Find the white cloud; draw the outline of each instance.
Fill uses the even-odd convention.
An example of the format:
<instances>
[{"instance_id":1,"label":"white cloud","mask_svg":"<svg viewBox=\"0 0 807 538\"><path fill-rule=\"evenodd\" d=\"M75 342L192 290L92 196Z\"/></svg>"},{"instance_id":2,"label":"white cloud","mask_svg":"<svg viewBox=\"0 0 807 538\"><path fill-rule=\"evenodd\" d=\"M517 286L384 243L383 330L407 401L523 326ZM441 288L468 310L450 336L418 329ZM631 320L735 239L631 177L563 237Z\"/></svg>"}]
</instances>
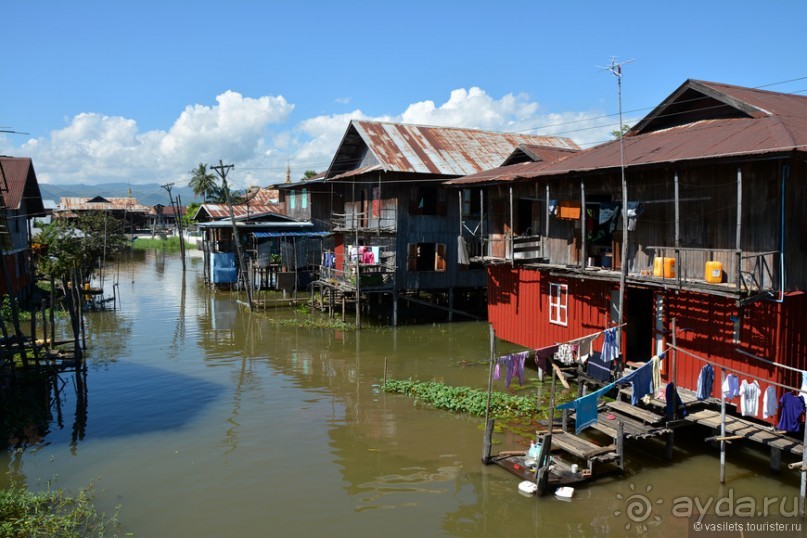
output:
<instances>
[{"instance_id":1,"label":"white cloud","mask_svg":"<svg viewBox=\"0 0 807 538\"><path fill-rule=\"evenodd\" d=\"M235 188L255 184L266 185L284 180L287 163L291 165L293 179L299 178L308 169L323 171L329 164L350 120L357 119L477 128L494 131L509 131L570 137L583 146L608 140L616 122L598 112L543 113L538 103L525 94L508 94L496 99L477 87L453 90L447 100L441 104L426 100L410 104L401 114L370 117L358 108L349 113L316 116L287 125L295 105L280 96L246 97L234 91L227 91L216 97L216 105L188 105L168 130L139 131L135 119L86 112L69 119L67 127L51 132L49 137L31 139L14 149L7 137L0 137L0 148L6 153L33 157L39 180L45 183L100 183L118 181L135 183L188 180L189 170L200 162L215 163L220 159L236 164L232 178Z\"/></svg>"}]
</instances>

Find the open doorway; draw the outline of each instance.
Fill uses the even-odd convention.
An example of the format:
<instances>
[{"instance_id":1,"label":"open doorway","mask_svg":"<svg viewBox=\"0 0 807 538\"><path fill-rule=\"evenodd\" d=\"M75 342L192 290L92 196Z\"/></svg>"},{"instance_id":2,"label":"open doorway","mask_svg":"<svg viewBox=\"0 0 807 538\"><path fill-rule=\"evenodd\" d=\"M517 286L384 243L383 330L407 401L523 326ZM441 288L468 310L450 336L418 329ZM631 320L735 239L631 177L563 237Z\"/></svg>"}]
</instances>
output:
<instances>
[{"instance_id":1,"label":"open doorway","mask_svg":"<svg viewBox=\"0 0 807 538\"><path fill-rule=\"evenodd\" d=\"M626 305L625 320L628 324L625 328L626 338L625 342L626 346L624 357L629 361L643 362L648 360L654 355L653 346L654 333L653 328L655 310L653 292L649 289L628 287L626 291Z\"/></svg>"}]
</instances>

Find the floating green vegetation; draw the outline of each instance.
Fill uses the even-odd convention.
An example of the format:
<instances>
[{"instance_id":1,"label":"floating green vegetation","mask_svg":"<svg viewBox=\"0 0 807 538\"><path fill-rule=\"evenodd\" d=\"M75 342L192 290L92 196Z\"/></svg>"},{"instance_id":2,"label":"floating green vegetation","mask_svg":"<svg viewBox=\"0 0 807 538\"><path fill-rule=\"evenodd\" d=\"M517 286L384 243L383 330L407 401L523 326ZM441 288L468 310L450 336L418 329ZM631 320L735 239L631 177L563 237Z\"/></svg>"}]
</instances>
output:
<instances>
[{"instance_id":1,"label":"floating green vegetation","mask_svg":"<svg viewBox=\"0 0 807 538\"><path fill-rule=\"evenodd\" d=\"M385 392L398 393L406 395L441 409L481 416L485 415L488 393L482 390L465 387L455 387L432 381L423 382L411 380L399 380L387 379L382 388ZM548 406L534 397L529 397L514 395L495 391L491 393L490 412L492 417L510 419L530 419L545 418Z\"/></svg>"},{"instance_id":2,"label":"floating green vegetation","mask_svg":"<svg viewBox=\"0 0 807 538\"><path fill-rule=\"evenodd\" d=\"M121 536L117 510L111 517L97 511L94 504L94 494L93 485L83 488L75 495L70 495L60 489L34 493L22 486L12 483L9 487L0 491L0 537L7 538L47 536L71 537L102 536Z\"/></svg>"},{"instance_id":3,"label":"floating green vegetation","mask_svg":"<svg viewBox=\"0 0 807 538\"><path fill-rule=\"evenodd\" d=\"M276 325L284 327L309 328L329 329L338 330L351 330L356 328L353 324L349 324L337 319L302 317L294 317L296 318L276 319L269 318L269 322Z\"/></svg>"},{"instance_id":4,"label":"floating green vegetation","mask_svg":"<svg viewBox=\"0 0 807 538\"><path fill-rule=\"evenodd\" d=\"M148 250L153 249L164 250L172 252L180 250L180 241L179 237L168 237L164 239L158 238L147 238L137 237L132 243L132 248L136 250ZM193 248L191 247L186 245L186 248Z\"/></svg>"}]
</instances>

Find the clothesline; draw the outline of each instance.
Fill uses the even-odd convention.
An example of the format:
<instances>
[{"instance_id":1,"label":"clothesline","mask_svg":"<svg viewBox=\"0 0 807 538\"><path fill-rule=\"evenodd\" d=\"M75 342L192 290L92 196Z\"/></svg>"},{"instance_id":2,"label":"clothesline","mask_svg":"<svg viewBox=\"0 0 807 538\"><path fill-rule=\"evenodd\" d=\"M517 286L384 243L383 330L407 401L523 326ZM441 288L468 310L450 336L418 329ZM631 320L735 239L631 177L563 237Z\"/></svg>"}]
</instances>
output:
<instances>
[{"instance_id":1,"label":"clothesline","mask_svg":"<svg viewBox=\"0 0 807 538\"><path fill-rule=\"evenodd\" d=\"M742 350L738 348L734 348L737 352L760 361L769 364L773 366L790 370L799 373L803 373L804 371L800 369L793 367L781 364L765 359L746 351Z\"/></svg>"},{"instance_id":2,"label":"clothesline","mask_svg":"<svg viewBox=\"0 0 807 538\"><path fill-rule=\"evenodd\" d=\"M727 370L733 373L737 374L760 381L789 390L799 391L802 389L779 383L765 378L764 378L747 373L737 369L722 365L718 365L713 362L698 356L692 353L682 349L680 347L670 344L667 349L673 349L698 360L719 368Z\"/></svg>"},{"instance_id":3,"label":"clothesline","mask_svg":"<svg viewBox=\"0 0 807 538\"><path fill-rule=\"evenodd\" d=\"M595 338L609 330L616 328L620 328L625 327L628 323L623 323L618 325L614 325L606 329L580 337L574 338L562 343L556 343L545 347L551 347L559 345L568 344L573 344L576 342L590 338L594 339ZM489 358L484 360L483 362L493 362L497 361L502 357L509 355L509 353L499 357ZM528 351L533 352L537 350L535 348L530 348L523 351ZM543 349L545 348L536 348L539 350Z\"/></svg>"}]
</instances>

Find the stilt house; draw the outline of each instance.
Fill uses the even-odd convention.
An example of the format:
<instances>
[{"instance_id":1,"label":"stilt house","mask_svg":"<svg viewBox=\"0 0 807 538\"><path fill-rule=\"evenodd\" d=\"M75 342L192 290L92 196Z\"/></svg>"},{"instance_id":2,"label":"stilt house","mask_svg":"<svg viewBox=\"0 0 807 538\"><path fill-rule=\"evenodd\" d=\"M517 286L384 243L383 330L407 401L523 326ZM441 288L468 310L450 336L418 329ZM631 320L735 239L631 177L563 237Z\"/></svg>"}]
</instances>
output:
<instances>
[{"instance_id":1,"label":"stilt house","mask_svg":"<svg viewBox=\"0 0 807 538\"><path fill-rule=\"evenodd\" d=\"M719 398L722 366L761 385L760 398L771 382L798 388L802 382L800 370L807 370L807 219L807 97L695 80L687 80L623 137L624 161L619 139L560 159L514 164L449 182L463 192L477 190L485 208L482 260L488 269L488 314L498 337L532 349L562 343L608 328L619 319L622 291L625 296L621 347L624 361L645 361L675 341L682 352L663 362L663 379L695 391L699 375L707 360L716 370L712 395ZM627 241L623 241L623 207L627 207ZM781 397L783 388L773 387Z\"/></svg>"},{"instance_id":2,"label":"stilt house","mask_svg":"<svg viewBox=\"0 0 807 538\"><path fill-rule=\"evenodd\" d=\"M31 158L0 157L0 242L3 264L0 276L0 294L16 294L24 297L35 282L35 268L32 262L31 241L31 222L34 217L46 215L34 167Z\"/></svg>"},{"instance_id":3,"label":"stilt house","mask_svg":"<svg viewBox=\"0 0 807 538\"><path fill-rule=\"evenodd\" d=\"M342 207L333 209L334 268L341 276L340 287L346 282L355 285L356 263L362 273L356 293L381 293L393 299L393 323L397 322L397 300L399 296L411 302L440 303L452 316L455 293L462 292L465 297L484 288L485 272L481 264L470 264L460 238L466 229L479 234L479 199L461 198L442 184L446 180L499 166L520 145L545 146L562 150L573 150L578 148L570 139L532 135L488 132L478 130L353 120L349 125L326 173L324 185L332 186L336 194L333 198ZM415 296L421 292L429 292L426 302Z\"/></svg>"}]
</instances>

